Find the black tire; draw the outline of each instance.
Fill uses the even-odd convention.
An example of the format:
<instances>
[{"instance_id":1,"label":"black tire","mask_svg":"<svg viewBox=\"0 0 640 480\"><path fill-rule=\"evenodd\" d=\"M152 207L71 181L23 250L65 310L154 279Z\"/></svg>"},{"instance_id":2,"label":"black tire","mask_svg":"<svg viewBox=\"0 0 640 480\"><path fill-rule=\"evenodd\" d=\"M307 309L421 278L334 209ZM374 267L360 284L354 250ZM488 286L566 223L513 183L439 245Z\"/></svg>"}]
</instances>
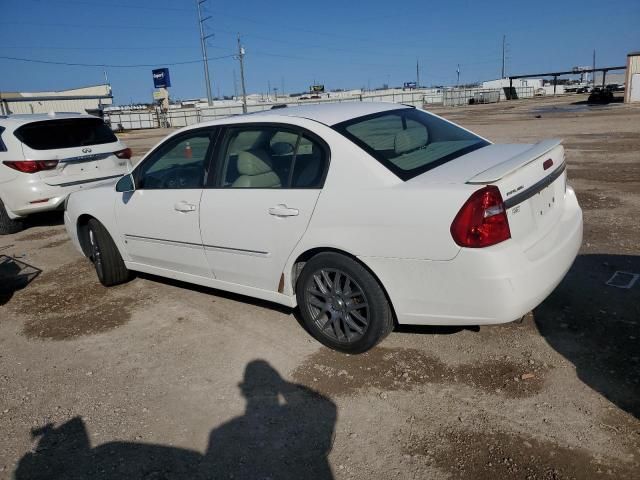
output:
<instances>
[{"instance_id":1,"label":"black tire","mask_svg":"<svg viewBox=\"0 0 640 480\"><path fill-rule=\"evenodd\" d=\"M327 252L316 255L306 263L296 283L296 297L304 324L313 337L326 346L341 352L353 354L363 353L372 348L385 338L393 329L393 315L385 293L375 277L357 261L335 252Z\"/></svg>"},{"instance_id":2,"label":"black tire","mask_svg":"<svg viewBox=\"0 0 640 480\"><path fill-rule=\"evenodd\" d=\"M90 219L87 226L87 244L89 251L89 257L93 263L99 280L104 286L112 286L126 282L130 277L130 272L126 267L118 249L105 227L97 219Z\"/></svg>"},{"instance_id":3,"label":"black tire","mask_svg":"<svg viewBox=\"0 0 640 480\"><path fill-rule=\"evenodd\" d=\"M8 214L2 200L0 200L0 235L4 235L16 233L22 231L24 228L24 224L22 220L16 219L11 219Z\"/></svg>"}]
</instances>

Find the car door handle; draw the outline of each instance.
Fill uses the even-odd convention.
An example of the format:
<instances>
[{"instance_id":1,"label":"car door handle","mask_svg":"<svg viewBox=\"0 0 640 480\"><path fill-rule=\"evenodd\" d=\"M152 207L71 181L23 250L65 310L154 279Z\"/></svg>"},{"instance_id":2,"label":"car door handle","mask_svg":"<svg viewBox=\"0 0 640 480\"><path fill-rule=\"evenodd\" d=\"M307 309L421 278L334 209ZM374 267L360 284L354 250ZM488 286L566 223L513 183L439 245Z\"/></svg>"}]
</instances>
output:
<instances>
[{"instance_id":1,"label":"car door handle","mask_svg":"<svg viewBox=\"0 0 640 480\"><path fill-rule=\"evenodd\" d=\"M299 215L299 210L294 208L290 208L283 204L280 204L268 209L268 213L275 216L282 217L296 216Z\"/></svg>"},{"instance_id":2,"label":"car door handle","mask_svg":"<svg viewBox=\"0 0 640 480\"><path fill-rule=\"evenodd\" d=\"M188 202L182 201L175 204L174 207L175 210L181 212L192 212L196 210L196 205L187 203Z\"/></svg>"}]
</instances>

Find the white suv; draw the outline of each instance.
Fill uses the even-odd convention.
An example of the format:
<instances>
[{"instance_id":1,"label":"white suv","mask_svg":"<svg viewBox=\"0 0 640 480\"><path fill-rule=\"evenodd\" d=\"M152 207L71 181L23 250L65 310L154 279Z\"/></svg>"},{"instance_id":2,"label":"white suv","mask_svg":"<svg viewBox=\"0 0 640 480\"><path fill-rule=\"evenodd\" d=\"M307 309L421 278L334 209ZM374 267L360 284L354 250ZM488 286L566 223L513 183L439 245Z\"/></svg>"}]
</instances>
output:
<instances>
[{"instance_id":1,"label":"white suv","mask_svg":"<svg viewBox=\"0 0 640 480\"><path fill-rule=\"evenodd\" d=\"M32 213L56 209L62 206L69 193L113 181L131 170L131 150L124 145L101 119L86 114L70 113L51 113L44 115L20 115L0 116L0 235L18 232L23 228L23 218Z\"/></svg>"}]
</instances>

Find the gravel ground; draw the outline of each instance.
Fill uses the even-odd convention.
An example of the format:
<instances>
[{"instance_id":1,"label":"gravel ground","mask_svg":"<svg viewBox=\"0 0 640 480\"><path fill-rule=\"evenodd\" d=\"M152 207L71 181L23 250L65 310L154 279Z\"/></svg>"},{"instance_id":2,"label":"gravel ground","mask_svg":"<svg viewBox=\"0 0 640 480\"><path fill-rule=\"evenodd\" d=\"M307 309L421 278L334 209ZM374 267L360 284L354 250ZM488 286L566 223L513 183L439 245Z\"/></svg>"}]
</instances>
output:
<instances>
[{"instance_id":1,"label":"gravel ground","mask_svg":"<svg viewBox=\"0 0 640 480\"><path fill-rule=\"evenodd\" d=\"M101 287L88 261L78 256L67 239L60 214L34 218L28 231L0 238L1 273L24 263L36 278L22 289L0 295L0 478L181 478L274 478L543 479L640 478L640 281L629 290L604 285L616 270L640 273L640 108L619 104L588 108L579 95L435 111L497 142L532 142L551 137L565 138L570 182L576 189L585 213L585 243L572 269L555 293L520 322L477 328L404 327L396 330L377 348L362 356L346 356L322 348L304 332L292 311L264 302L146 275L111 290ZM126 133L124 139L138 156L160 139L160 131Z\"/></svg>"}]
</instances>

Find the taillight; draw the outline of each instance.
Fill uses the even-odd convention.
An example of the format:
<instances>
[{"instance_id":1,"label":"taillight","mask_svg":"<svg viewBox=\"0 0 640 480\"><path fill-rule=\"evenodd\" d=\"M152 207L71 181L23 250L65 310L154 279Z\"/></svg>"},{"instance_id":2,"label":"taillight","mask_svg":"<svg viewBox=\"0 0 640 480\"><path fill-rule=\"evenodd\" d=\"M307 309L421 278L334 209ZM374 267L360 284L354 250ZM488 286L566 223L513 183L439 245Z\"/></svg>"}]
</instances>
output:
<instances>
[{"instance_id":1,"label":"taillight","mask_svg":"<svg viewBox=\"0 0 640 480\"><path fill-rule=\"evenodd\" d=\"M472 194L457 214L451 226L450 231L455 242L462 247L477 248L490 246L511 238L509 225L502 197L497 187L493 186L486 186Z\"/></svg>"},{"instance_id":2,"label":"taillight","mask_svg":"<svg viewBox=\"0 0 640 480\"><path fill-rule=\"evenodd\" d=\"M21 161L3 161L3 164L15 170L25 173L33 174L44 170L50 170L55 169L58 164L58 160L23 160Z\"/></svg>"},{"instance_id":3,"label":"taillight","mask_svg":"<svg viewBox=\"0 0 640 480\"><path fill-rule=\"evenodd\" d=\"M118 158L123 159L131 159L132 155L132 151L129 147L119 151L114 152L114 153Z\"/></svg>"}]
</instances>

